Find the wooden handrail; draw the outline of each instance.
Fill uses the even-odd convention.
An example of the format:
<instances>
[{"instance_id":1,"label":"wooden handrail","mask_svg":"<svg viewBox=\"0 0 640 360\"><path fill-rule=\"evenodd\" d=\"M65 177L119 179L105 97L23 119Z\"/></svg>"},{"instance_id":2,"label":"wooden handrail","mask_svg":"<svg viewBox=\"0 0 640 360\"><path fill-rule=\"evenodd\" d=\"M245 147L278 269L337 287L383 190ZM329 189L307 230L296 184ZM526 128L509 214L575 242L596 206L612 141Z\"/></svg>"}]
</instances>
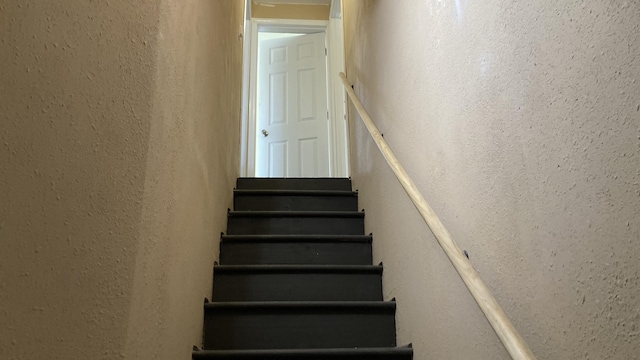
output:
<instances>
[{"instance_id":1,"label":"wooden handrail","mask_svg":"<svg viewBox=\"0 0 640 360\"><path fill-rule=\"evenodd\" d=\"M536 358L526 343L517 331L487 286L451 236L438 217L419 191L384 139L352 88L345 74L341 72L340 77L351 100L376 144L397 178L453 265L510 355L514 359L519 359L535 360Z\"/></svg>"}]
</instances>

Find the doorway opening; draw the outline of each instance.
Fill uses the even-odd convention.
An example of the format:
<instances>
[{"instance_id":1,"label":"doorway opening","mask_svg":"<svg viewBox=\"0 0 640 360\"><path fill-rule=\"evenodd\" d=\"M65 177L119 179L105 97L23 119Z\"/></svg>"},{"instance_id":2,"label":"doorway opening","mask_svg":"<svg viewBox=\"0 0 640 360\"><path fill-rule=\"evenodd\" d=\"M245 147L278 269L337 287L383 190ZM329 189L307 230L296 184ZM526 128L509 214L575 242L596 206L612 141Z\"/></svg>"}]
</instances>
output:
<instances>
[{"instance_id":1,"label":"doorway opening","mask_svg":"<svg viewBox=\"0 0 640 360\"><path fill-rule=\"evenodd\" d=\"M254 177L349 177L346 111L346 97L338 76L339 72L344 71L344 59L341 12L333 10L330 20L255 19L247 16L245 44L245 74L244 79L241 156L241 176ZM339 7L341 1L334 1Z\"/></svg>"},{"instance_id":2,"label":"doorway opening","mask_svg":"<svg viewBox=\"0 0 640 360\"><path fill-rule=\"evenodd\" d=\"M256 124L255 177L329 177L328 119L325 32L304 34L294 33L272 33L258 32L258 45L256 101Z\"/></svg>"}]
</instances>

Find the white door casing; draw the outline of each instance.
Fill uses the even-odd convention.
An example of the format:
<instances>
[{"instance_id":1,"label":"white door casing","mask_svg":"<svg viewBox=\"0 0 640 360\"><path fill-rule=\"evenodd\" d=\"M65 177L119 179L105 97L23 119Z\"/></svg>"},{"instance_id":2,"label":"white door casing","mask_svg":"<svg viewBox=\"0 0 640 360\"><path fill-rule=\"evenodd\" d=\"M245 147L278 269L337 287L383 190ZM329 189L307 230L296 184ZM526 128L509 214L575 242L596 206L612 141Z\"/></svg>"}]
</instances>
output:
<instances>
[{"instance_id":1,"label":"white door casing","mask_svg":"<svg viewBox=\"0 0 640 360\"><path fill-rule=\"evenodd\" d=\"M261 41L258 51L258 75L256 121L256 177L321 177L330 176L329 165L329 155L326 67L325 32L288 38Z\"/></svg>"}]
</instances>

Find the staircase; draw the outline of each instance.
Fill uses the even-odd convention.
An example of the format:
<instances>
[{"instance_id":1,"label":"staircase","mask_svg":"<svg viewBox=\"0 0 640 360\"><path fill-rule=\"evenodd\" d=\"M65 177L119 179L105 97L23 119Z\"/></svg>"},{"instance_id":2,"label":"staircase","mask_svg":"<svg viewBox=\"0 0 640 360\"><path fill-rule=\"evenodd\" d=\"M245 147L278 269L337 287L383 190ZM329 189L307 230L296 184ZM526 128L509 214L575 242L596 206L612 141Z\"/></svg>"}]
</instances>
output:
<instances>
[{"instance_id":1,"label":"staircase","mask_svg":"<svg viewBox=\"0 0 640 360\"><path fill-rule=\"evenodd\" d=\"M219 360L244 359L339 359L362 360L366 359L411 360L412 347L396 347L395 316L395 301L385 302L382 297L382 266L372 266L371 235L364 235L364 213L357 210L357 192L352 192L350 179L327 178L289 179L263 178L239 178L234 193L234 211L229 211L227 235L221 236L220 265L215 264L213 300L204 304L204 321L203 350L194 348L191 359L215 359Z\"/></svg>"}]
</instances>

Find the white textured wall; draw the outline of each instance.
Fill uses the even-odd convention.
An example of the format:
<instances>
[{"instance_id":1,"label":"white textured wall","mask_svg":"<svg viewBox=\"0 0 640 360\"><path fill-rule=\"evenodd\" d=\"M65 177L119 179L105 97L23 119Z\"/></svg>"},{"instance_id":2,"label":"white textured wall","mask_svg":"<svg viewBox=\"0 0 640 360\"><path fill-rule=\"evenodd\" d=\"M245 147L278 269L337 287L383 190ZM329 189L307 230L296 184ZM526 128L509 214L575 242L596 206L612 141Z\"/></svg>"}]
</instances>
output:
<instances>
[{"instance_id":1,"label":"white textured wall","mask_svg":"<svg viewBox=\"0 0 640 360\"><path fill-rule=\"evenodd\" d=\"M190 359L191 346L200 342L203 298L210 294L212 271L220 231L225 229L226 208L230 206L233 181L238 172L239 129L242 43L237 37L242 25L243 1L180 0L88 2L83 0L53 1L0 1L0 359Z\"/></svg>"},{"instance_id":2,"label":"white textured wall","mask_svg":"<svg viewBox=\"0 0 640 360\"><path fill-rule=\"evenodd\" d=\"M348 77L392 148L462 248L469 250L470 258L540 359L640 359L640 20L639 2L538 2L447 0L360 1L346 0L344 12ZM366 213L366 231L373 231L375 260L385 262L385 296L398 298L399 343L413 342L417 359L504 359L508 357L468 292L401 189L351 109L352 175Z\"/></svg>"}]
</instances>

